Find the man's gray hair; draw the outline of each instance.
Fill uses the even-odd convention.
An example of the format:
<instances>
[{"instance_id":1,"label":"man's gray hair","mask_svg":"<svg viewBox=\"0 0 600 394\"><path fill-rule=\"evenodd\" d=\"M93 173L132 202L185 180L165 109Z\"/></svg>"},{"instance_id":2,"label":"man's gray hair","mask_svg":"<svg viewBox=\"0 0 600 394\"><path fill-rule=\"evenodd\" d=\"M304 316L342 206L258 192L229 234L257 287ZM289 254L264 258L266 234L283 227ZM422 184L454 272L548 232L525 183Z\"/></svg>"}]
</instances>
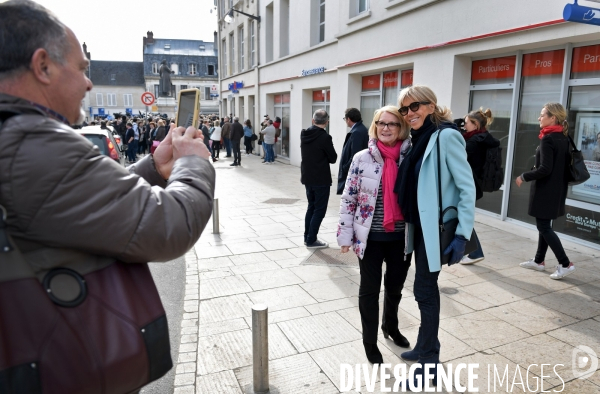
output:
<instances>
[{"instance_id":1,"label":"man's gray hair","mask_svg":"<svg viewBox=\"0 0 600 394\"><path fill-rule=\"evenodd\" d=\"M234 117L233 120L235 122L239 122L239 117Z\"/></svg>"},{"instance_id":2,"label":"man's gray hair","mask_svg":"<svg viewBox=\"0 0 600 394\"><path fill-rule=\"evenodd\" d=\"M322 109L318 109L320 110L315 111L313 115L313 120L316 125L324 125L328 122L329 118L329 117L328 113L324 110Z\"/></svg>"},{"instance_id":3,"label":"man's gray hair","mask_svg":"<svg viewBox=\"0 0 600 394\"><path fill-rule=\"evenodd\" d=\"M0 4L0 80L4 80L28 69L34 52L41 48L45 49L53 61L63 64L70 48L67 38L67 28L57 17L44 7L30 0L11 0Z\"/></svg>"}]
</instances>

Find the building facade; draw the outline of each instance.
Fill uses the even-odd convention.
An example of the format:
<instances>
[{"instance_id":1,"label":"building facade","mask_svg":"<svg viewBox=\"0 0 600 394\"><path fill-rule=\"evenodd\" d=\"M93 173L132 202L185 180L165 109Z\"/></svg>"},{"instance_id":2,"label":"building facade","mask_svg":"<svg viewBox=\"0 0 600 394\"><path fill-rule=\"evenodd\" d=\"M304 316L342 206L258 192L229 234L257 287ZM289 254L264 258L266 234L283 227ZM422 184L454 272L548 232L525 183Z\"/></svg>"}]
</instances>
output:
<instances>
[{"instance_id":1,"label":"building facade","mask_svg":"<svg viewBox=\"0 0 600 394\"><path fill-rule=\"evenodd\" d=\"M163 39L154 38L153 33L149 31L143 39L144 52L143 57L143 73L145 80L145 89L153 93L156 98L156 102L148 111L175 116L178 92L183 89L198 88L201 92L201 114L219 113L218 99L218 49L215 44L217 36L216 31L213 42L207 42L200 40ZM159 71L162 60L166 60L170 68L174 72L171 77L172 87L170 97L159 97Z\"/></svg>"},{"instance_id":2,"label":"building facade","mask_svg":"<svg viewBox=\"0 0 600 394\"><path fill-rule=\"evenodd\" d=\"M439 104L450 108L455 118L464 117L471 109L490 108L495 118L489 131L501 141L506 181L500 191L487 194L476 203L479 212L532 227L535 219L527 215L529 184L513 188L515 177L532 167L539 130L537 119L545 102L561 102L569 111L569 124L578 147L582 149L592 177L587 183L569 188L566 215L554 221L554 228L565 237L596 247L600 246L600 164L594 160L593 152L600 143L597 137L600 132L600 38L598 27L564 21L562 17L566 0L514 0L475 2L468 0L310 0L299 2L287 0L258 0L258 74L254 82L257 112L282 115L284 128L279 151L280 158L287 157L292 165L300 166L300 131L311 124L311 115L318 107L327 109L331 117L329 129L337 151L341 151L347 129L342 119L345 108L358 107L367 126L371 123L374 110L386 104L395 104L400 89L411 84L426 84L437 93ZM222 0L222 10L245 7L248 1ZM219 38L224 49L228 47L228 36ZM330 167L334 176L339 166L335 164ZM594 2L580 1L582 5L594 6Z\"/></svg>"},{"instance_id":3,"label":"building facade","mask_svg":"<svg viewBox=\"0 0 600 394\"><path fill-rule=\"evenodd\" d=\"M231 115L239 117L242 121L249 119L254 128L259 126L255 123L261 121L262 117L259 113L257 104L258 44L258 30L260 21L237 12L232 13L232 18L225 18L232 8L254 16L258 16L258 0L226 0L217 2L219 20L218 25L219 36L218 40L221 50L219 51L221 68L220 83L219 88L221 96L221 116Z\"/></svg>"}]
</instances>

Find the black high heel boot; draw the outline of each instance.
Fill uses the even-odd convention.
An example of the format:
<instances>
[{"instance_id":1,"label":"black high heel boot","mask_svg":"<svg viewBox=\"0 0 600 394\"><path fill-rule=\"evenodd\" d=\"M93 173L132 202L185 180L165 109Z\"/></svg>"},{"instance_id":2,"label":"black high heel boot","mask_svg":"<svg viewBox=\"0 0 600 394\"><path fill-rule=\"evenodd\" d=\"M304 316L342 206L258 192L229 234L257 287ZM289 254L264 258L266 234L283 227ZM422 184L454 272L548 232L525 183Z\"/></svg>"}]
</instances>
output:
<instances>
[{"instance_id":1,"label":"black high heel boot","mask_svg":"<svg viewBox=\"0 0 600 394\"><path fill-rule=\"evenodd\" d=\"M382 355L377 346L377 344L370 344L363 342L363 343L368 361L373 364L383 364L383 359Z\"/></svg>"},{"instance_id":2,"label":"black high heel boot","mask_svg":"<svg viewBox=\"0 0 600 394\"><path fill-rule=\"evenodd\" d=\"M403 336L399 331L400 330L396 330L396 332L388 332L385 327L381 327L384 337L386 339L391 336L393 341L397 346L401 347L406 348L410 347L410 344L406 337Z\"/></svg>"}]
</instances>

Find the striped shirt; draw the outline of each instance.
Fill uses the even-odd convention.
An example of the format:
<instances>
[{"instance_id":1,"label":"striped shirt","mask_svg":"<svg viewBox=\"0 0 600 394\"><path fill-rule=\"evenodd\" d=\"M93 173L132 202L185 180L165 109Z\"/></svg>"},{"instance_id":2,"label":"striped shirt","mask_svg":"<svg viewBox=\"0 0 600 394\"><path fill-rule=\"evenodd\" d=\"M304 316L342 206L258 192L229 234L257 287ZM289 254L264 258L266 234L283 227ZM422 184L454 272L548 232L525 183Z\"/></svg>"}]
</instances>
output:
<instances>
[{"instance_id":1,"label":"striped shirt","mask_svg":"<svg viewBox=\"0 0 600 394\"><path fill-rule=\"evenodd\" d=\"M404 231L405 225L404 221L399 221L395 223L394 232L386 232L383 226L384 215L382 183L380 182L379 184L377 197L371 226L368 239L383 241L402 239L404 236Z\"/></svg>"}]
</instances>

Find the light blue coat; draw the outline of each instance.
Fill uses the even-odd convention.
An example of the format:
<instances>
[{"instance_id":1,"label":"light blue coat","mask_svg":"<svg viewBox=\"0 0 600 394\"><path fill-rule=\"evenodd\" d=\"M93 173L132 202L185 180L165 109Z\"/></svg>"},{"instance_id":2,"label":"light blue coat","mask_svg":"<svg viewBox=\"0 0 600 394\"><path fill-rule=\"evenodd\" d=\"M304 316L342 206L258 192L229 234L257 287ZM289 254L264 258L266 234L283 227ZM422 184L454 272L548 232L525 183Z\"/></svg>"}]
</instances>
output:
<instances>
[{"instance_id":1,"label":"light blue coat","mask_svg":"<svg viewBox=\"0 0 600 394\"><path fill-rule=\"evenodd\" d=\"M474 224L474 213L476 192L471 168L467 161L466 142L459 132L453 129L447 128L442 131L440 140L441 170L441 181L443 208L454 205L458 210L459 224L455 233L470 240ZM439 212L437 184L437 150L435 145L440 132L436 131L431 137L424 154L418 180L417 197L421 224L430 272L441 271L439 233ZM414 236L414 225L406 223L406 253L411 253L414 248L413 244ZM456 211L450 209L446 214L444 222L456 216Z\"/></svg>"}]
</instances>

